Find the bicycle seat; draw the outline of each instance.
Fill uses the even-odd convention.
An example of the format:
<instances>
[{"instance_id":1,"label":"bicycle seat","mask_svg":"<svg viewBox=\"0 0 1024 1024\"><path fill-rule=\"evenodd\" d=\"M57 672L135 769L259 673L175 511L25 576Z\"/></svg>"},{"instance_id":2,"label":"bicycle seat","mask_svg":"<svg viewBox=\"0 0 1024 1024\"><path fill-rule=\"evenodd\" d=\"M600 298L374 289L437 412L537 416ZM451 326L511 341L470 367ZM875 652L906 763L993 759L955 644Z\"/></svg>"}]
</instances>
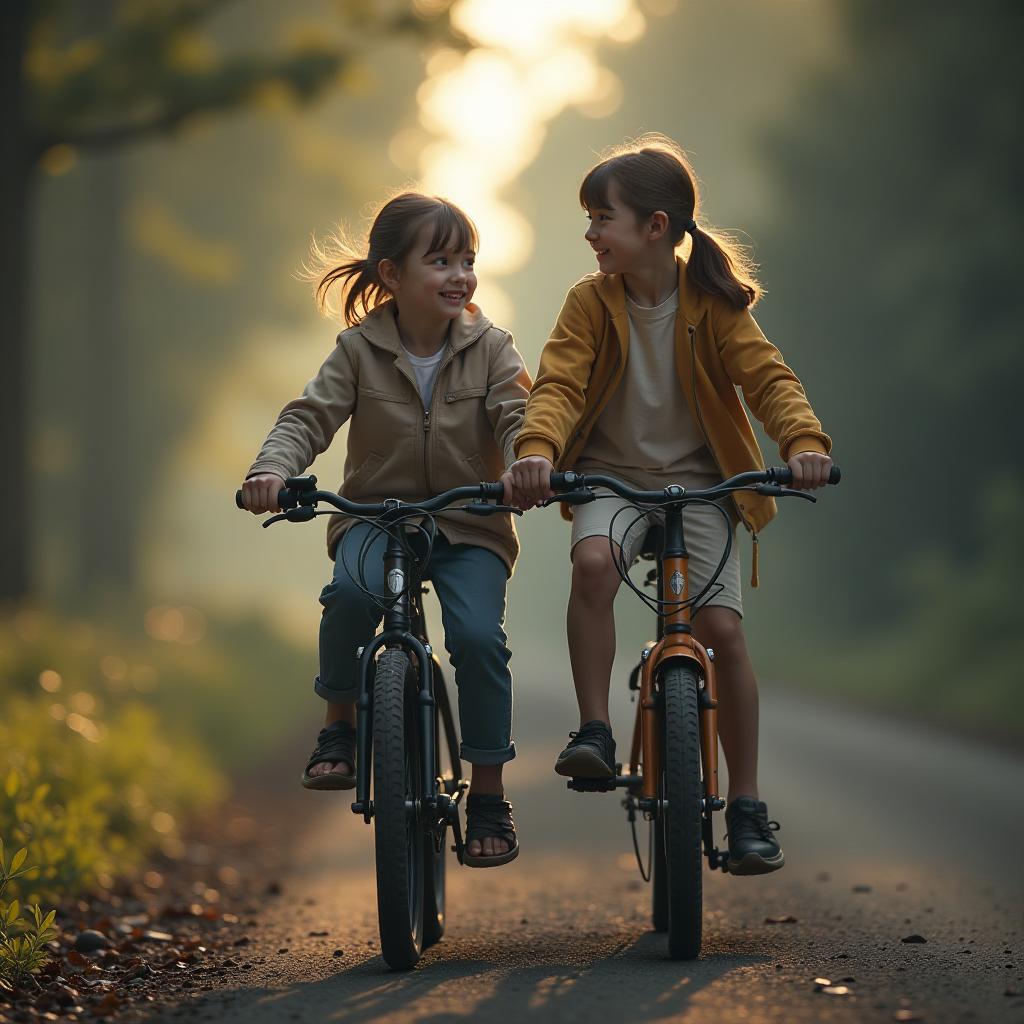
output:
<instances>
[{"instance_id":1,"label":"bicycle seat","mask_svg":"<svg viewBox=\"0 0 1024 1024\"><path fill-rule=\"evenodd\" d=\"M664 529L659 525L654 525L649 528L641 545L639 553L637 557L642 560L655 560L659 558L664 544Z\"/></svg>"}]
</instances>

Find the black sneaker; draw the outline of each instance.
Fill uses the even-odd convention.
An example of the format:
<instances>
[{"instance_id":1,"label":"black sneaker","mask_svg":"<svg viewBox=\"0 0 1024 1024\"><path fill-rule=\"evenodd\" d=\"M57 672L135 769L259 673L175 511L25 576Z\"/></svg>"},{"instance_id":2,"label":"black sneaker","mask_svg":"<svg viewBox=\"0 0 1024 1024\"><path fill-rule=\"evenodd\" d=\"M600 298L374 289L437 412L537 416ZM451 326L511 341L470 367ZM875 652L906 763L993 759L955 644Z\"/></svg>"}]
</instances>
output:
<instances>
[{"instance_id":1,"label":"black sneaker","mask_svg":"<svg viewBox=\"0 0 1024 1024\"><path fill-rule=\"evenodd\" d=\"M578 732L571 732L569 745L561 752L556 761L555 772L561 775L578 778L612 778L616 775L615 744L609 725L599 720L594 720L583 724Z\"/></svg>"},{"instance_id":2,"label":"black sneaker","mask_svg":"<svg viewBox=\"0 0 1024 1024\"><path fill-rule=\"evenodd\" d=\"M730 874L743 875L766 874L784 866L784 855L773 833L780 828L778 822L768 820L766 804L750 796L740 796L730 803L725 811L729 855L728 870Z\"/></svg>"}]
</instances>

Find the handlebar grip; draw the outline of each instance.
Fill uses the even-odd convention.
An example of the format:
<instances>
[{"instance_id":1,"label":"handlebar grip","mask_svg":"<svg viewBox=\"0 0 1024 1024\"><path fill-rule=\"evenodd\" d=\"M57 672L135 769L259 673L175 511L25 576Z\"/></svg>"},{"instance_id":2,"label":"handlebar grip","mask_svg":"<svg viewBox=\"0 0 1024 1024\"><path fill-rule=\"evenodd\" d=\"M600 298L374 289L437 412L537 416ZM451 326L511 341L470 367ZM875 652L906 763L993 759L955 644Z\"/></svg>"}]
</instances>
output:
<instances>
[{"instance_id":1,"label":"handlebar grip","mask_svg":"<svg viewBox=\"0 0 1024 1024\"><path fill-rule=\"evenodd\" d=\"M504 496L504 484L499 481L497 482L487 482L481 483L481 487L482 497L492 499L502 499Z\"/></svg>"},{"instance_id":2,"label":"handlebar grip","mask_svg":"<svg viewBox=\"0 0 1024 1024\"><path fill-rule=\"evenodd\" d=\"M784 486L792 485L792 471L787 466L774 469L775 482ZM833 464L827 483L834 485L839 483L841 479L841 471L838 465Z\"/></svg>"},{"instance_id":3,"label":"handlebar grip","mask_svg":"<svg viewBox=\"0 0 1024 1024\"><path fill-rule=\"evenodd\" d=\"M286 487L279 490L278 495L278 504L281 509L284 510L296 507L298 503L296 493L291 489ZM240 509L245 509L242 490L238 489L235 496L236 506Z\"/></svg>"}]
</instances>

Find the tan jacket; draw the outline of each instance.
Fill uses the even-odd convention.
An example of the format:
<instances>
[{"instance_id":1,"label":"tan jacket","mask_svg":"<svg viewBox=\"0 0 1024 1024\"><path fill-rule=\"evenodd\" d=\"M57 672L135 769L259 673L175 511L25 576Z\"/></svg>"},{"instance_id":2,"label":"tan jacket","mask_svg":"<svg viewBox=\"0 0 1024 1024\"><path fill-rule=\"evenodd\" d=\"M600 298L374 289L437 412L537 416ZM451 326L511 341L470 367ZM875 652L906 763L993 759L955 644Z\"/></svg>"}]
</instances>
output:
<instances>
[{"instance_id":1,"label":"tan jacket","mask_svg":"<svg viewBox=\"0 0 1024 1024\"><path fill-rule=\"evenodd\" d=\"M391 497L407 500L423 499L455 486L497 480L515 458L512 444L521 424L531 381L510 334L494 325L472 304L452 324L446 354L439 368L429 409L424 409L414 374L399 338L392 302L385 302L355 326L340 333L335 348L299 398L286 405L247 475L272 472L285 477L301 474L328 445L341 425L351 418L341 494L353 501L372 503ZM474 517L460 511L440 514L437 526L450 542L474 544L492 551L503 560L510 575L520 549L510 515ZM339 538L353 520L338 515L329 519L327 538L329 556L334 557Z\"/></svg>"},{"instance_id":2,"label":"tan jacket","mask_svg":"<svg viewBox=\"0 0 1024 1024\"><path fill-rule=\"evenodd\" d=\"M761 331L748 310L738 310L688 283L685 261L677 257L679 305L675 331L675 365L680 386L723 477L764 466L759 446L735 388L740 387L747 404L778 444L783 460L798 451L830 452L831 443L809 405L800 381ZM622 378L628 357L630 334L622 276L595 273L581 279L570 290L541 357L539 372L529 399L525 421L515 443L518 456L544 455L560 469L572 469L595 422ZM737 494L735 514L755 535L775 514L775 500L745 492Z\"/></svg>"}]
</instances>

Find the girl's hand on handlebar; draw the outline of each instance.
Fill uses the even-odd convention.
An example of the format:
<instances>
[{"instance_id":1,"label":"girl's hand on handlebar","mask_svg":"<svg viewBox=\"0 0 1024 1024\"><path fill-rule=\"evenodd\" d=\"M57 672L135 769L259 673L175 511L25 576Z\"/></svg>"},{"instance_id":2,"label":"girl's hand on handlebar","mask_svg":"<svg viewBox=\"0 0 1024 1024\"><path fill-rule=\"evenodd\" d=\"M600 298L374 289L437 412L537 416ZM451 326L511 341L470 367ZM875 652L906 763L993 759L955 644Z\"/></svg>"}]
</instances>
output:
<instances>
[{"instance_id":1,"label":"girl's hand on handlebar","mask_svg":"<svg viewBox=\"0 0 1024 1024\"><path fill-rule=\"evenodd\" d=\"M550 486L550 478L554 468L551 462L543 456L529 456L519 460L510 467L513 488L515 492L515 504L524 510L532 508L544 500L553 497L554 493Z\"/></svg>"},{"instance_id":2,"label":"girl's hand on handlebar","mask_svg":"<svg viewBox=\"0 0 1024 1024\"><path fill-rule=\"evenodd\" d=\"M817 489L826 485L833 465L832 459L827 455L811 451L797 452L786 461L792 473L792 488L800 490L808 490Z\"/></svg>"},{"instance_id":3,"label":"girl's hand on handlebar","mask_svg":"<svg viewBox=\"0 0 1024 1024\"><path fill-rule=\"evenodd\" d=\"M275 474L259 474L249 478L241 485L243 505L254 514L261 514L267 511L277 513L281 511L278 502L278 495L280 490L285 487L285 479Z\"/></svg>"}]
</instances>

